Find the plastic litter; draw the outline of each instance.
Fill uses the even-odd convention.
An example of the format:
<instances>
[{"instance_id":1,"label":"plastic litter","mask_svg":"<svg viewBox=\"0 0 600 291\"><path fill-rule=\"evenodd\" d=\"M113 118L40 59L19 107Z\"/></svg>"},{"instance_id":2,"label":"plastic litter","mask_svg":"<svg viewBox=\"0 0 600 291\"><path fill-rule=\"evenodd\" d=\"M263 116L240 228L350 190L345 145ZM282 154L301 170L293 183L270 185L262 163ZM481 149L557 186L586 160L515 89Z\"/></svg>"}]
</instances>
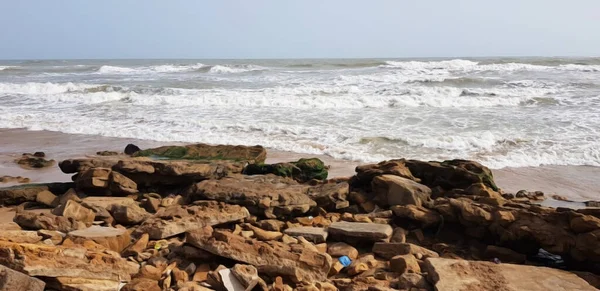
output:
<instances>
[{"instance_id":1,"label":"plastic litter","mask_svg":"<svg viewBox=\"0 0 600 291\"><path fill-rule=\"evenodd\" d=\"M345 267L347 267L351 265L352 261L348 256L343 256L338 259L341 264Z\"/></svg>"}]
</instances>

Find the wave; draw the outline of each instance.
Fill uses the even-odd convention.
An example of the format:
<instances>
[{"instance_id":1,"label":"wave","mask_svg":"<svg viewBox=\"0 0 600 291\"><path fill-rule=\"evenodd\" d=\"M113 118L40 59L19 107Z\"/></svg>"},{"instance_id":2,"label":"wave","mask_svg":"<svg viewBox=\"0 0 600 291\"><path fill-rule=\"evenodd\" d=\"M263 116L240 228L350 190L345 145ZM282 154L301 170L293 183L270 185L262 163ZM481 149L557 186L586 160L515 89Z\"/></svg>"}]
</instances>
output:
<instances>
[{"instance_id":1,"label":"wave","mask_svg":"<svg viewBox=\"0 0 600 291\"><path fill-rule=\"evenodd\" d=\"M160 73L167 73L188 72L197 70L201 68L206 67L206 65L199 63L191 65L159 65L155 66L133 67L124 67L116 66L104 65L99 68L97 72L101 74L137 74Z\"/></svg>"},{"instance_id":2,"label":"wave","mask_svg":"<svg viewBox=\"0 0 600 291\"><path fill-rule=\"evenodd\" d=\"M4 71L5 70L17 68L17 66L0 66L0 71Z\"/></svg>"},{"instance_id":3,"label":"wave","mask_svg":"<svg viewBox=\"0 0 600 291\"><path fill-rule=\"evenodd\" d=\"M397 69L424 72L431 71L465 72L478 71L480 72L485 71L511 72L520 71L569 71L592 72L600 72L600 65L569 64L547 65L523 63L516 62L484 63L469 60L457 59L452 60L434 61L387 61L379 68Z\"/></svg>"},{"instance_id":4,"label":"wave","mask_svg":"<svg viewBox=\"0 0 600 291\"><path fill-rule=\"evenodd\" d=\"M236 73L243 73L256 71L260 71L269 70L265 67L263 67L255 65L212 65L208 70L208 72L213 73L221 74Z\"/></svg>"}]
</instances>

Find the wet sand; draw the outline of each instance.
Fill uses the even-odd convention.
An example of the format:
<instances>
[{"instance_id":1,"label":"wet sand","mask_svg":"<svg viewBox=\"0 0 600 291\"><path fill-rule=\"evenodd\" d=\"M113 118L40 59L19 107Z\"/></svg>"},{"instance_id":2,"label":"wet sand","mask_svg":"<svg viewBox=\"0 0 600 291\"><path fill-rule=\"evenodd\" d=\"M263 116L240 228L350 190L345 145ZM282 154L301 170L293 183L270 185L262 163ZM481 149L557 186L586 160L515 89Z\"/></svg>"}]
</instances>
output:
<instances>
[{"instance_id":1,"label":"wet sand","mask_svg":"<svg viewBox=\"0 0 600 291\"><path fill-rule=\"evenodd\" d=\"M133 143L142 148L154 147L164 145L183 144L172 142L162 142L143 140L86 135L66 134L57 132L41 131L29 131L22 129L0 129L0 175L21 176L30 178L32 183L47 182L70 181L70 175L63 174L57 166L51 168L39 170L26 170L17 166L13 161L23 153L41 151L45 152L48 158L58 161L69 158L83 157L87 155L93 155L98 151L107 150L121 152L128 143ZM493 170L494 176L498 186L508 193L513 193L523 189L530 191L543 191L547 197L553 194L561 195L575 201L600 200L600 172L600 167L582 166L542 166L542 167L508 168ZM353 175L355 167L361 163L334 159L328 156L311 155L268 149L267 163L296 160L303 157L318 157L330 166L330 177L345 177ZM0 187L11 185L4 183Z\"/></svg>"}]
</instances>

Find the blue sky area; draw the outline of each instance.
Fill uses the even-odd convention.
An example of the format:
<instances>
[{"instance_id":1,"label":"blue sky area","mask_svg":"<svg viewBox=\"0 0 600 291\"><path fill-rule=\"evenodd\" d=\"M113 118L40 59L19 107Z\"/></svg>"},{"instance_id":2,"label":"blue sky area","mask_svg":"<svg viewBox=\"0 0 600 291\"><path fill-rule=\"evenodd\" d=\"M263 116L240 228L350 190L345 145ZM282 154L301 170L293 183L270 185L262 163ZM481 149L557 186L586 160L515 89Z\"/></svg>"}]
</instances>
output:
<instances>
[{"instance_id":1,"label":"blue sky area","mask_svg":"<svg viewBox=\"0 0 600 291\"><path fill-rule=\"evenodd\" d=\"M295 1L279 0L211 1L189 0L156 1L148 0L102 0L94 1L70 0L58 1L36 0L0 0L0 59L159 58L320 58L393 57L546 56L600 56L600 0L510 0L498 1L476 0L455 1L449 0L374 0L364 1L342 0L311 0Z\"/></svg>"}]
</instances>

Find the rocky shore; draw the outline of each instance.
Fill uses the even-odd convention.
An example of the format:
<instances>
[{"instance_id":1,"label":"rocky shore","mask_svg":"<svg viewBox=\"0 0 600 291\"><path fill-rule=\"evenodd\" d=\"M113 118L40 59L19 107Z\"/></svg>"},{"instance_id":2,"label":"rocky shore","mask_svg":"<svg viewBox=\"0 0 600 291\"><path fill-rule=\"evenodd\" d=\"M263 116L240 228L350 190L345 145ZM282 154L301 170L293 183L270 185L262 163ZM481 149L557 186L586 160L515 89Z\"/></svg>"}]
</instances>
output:
<instances>
[{"instance_id":1,"label":"rocky shore","mask_svg":"<svg viewBox=\"0 0 600 291\"><path fill-rule=\"evenodd\" d=\"M131 144L122 152L103 151L92 157L54 161L40 152L22 155L14 162L34 172L58 165L63 173L72 174L72 182L30 184L22 177L2 177L23 184L0 189L0 204L13 215L12 222L0 226L0 290L228 290L503 290L598 290L600 283L600 208L590 207L579 209L545 207L538 203L546 198L542 192L507 193L498 187L490 170L476 162L463 160L432 162L400 159L358 166L352 177L328 179L328 166L316 157L266 165L267 150L260 146L222 146L199 144L141 149Z\"/></svg>"}]
</instances>

